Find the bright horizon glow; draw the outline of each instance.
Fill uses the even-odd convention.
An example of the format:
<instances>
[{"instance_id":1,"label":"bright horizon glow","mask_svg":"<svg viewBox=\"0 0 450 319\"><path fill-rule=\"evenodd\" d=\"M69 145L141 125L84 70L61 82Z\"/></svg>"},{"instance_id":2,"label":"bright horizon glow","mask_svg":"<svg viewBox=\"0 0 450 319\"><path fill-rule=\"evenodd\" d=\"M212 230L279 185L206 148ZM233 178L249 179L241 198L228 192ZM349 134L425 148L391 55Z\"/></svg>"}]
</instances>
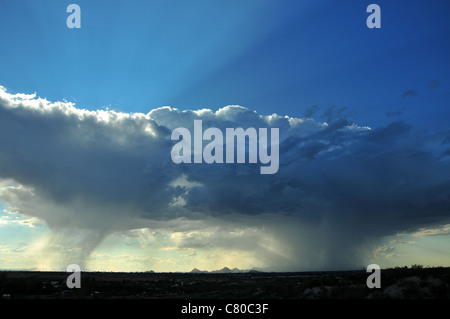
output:
<instances>
[{"instance_id":1,"label":"bright horizon glow","mask_svg":"<svg viewBox=\"0 0 450 319\"><path fill-rule=\"evenodd\" d=\"M275 269L266 269L259 264L256 256L240 255L232 251L224 251L214 252L223 254L227 258L219 258L211 262L210 251L206 251L193 260L195 249L180 250L176 247L163 247L159 249L152 248L149 243L148 228L132 230L132 237L124 233L111 234L93 251L84 271L140 272L144 272L152 270L156 272L189 272L195 268L208 271L218 270L227 267L231 269L236 268L241 270L254 269L265 271L278 271ZM450 266L450 257L446 253L448 248L447 244L450 236L447 224L447 232L435 235L417 234L400 234L386 239L386 244L374 247L371 254L367 260L380 265L381 268L390 268L408 266L419 264L427 267ZM30 227L30 223L2 223L3 217L0 221L0 239L2 243L0 247L1 256L0 263L0 270L30 270L53 271L65 271L65 269L51 267L36 268L40 258L36 253L51 231L42 223ZM293 269L290 271L314 271L318 269L312 268L310 269ZM19 241L29 237L30 243ZM187 255L190 263L184 263ZM331 268L322 270L336 270ZM8 216L4 213L1 217ZM14 232L15 236L11 237Z\"/></svg>"}]
</instances>

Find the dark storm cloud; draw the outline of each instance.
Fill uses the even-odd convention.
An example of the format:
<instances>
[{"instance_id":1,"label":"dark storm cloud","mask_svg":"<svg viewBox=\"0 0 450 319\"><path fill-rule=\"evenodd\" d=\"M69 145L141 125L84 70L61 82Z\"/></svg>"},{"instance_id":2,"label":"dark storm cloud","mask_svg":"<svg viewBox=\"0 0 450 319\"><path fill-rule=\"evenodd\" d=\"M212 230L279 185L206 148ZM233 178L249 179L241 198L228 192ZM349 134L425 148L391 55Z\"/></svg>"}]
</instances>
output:
<instances>
[{"instance_id":1,"label":"dark storm cloud","mask_svg":"<svg viewBox=\"0 0 450 319\"><path fill-rule=\"evenodd\" d=\"M314 105L306 109L303 115L304 118L312 118L318 109L319 107L318 105Z\"/></svg>"},{"instance_id":2,"label":"dark storm cloud","mask_svg":"<svg viewBox=\"0 0 450 319\"><path fill-rule=\"evenodd\" d=\"M313 105L305 110L304 115L303 113L303 118L313 118L323 120L327 122L331 122L337 119L340 119L345 118L345 113L346 109L345 107L339 108L335 106L330 106L325 108L318 105Z\"/></svg>"},{"instance_id":3,"label":"dark storm cloud","mask_svg":"<svg viewBox=\"0 0 450 319\"><path fill-rule=\"evenodd\" d=\"M182 217L191 220L206 220L217 225L247 225L260 229L283 243L292 258L284 261L286 269L300 267L306 259L311 267L346 267L358 262L355 251L369 241L400 232L411 232L423 227L450 222L450 164L440 157L445 150L442 141L400 121L373 129L359 126L346 120L343 115L345 109L329 108L323 114L329 121L325 124L309 119L299 119L276 115L264 116L240 106L231 106L218 110L180 111L166 107L153 110L147 115L139 114L131 115L105 111L91 112L78 109L68 103L50 103L31 96L15 96L0 90L0 177L12 179L22 186L1 189L0 197L22 213L43 219L56 231L69 228L98 229L86 249L93 249L103 236L112 231L152 226L152 221L164 222ZM170 132L177 127L186 127L192 131L193 119L203 119L203 127L256 127L278 127L280 131L280 169L275 175L259 175L259 164L173 164L170 158L171 147ZM220 241L227 245L225 236L222 232ZM179 246L188 249L189 241ZM197 240L195 246L203 245Z\"/></svg>"}]
</instances>

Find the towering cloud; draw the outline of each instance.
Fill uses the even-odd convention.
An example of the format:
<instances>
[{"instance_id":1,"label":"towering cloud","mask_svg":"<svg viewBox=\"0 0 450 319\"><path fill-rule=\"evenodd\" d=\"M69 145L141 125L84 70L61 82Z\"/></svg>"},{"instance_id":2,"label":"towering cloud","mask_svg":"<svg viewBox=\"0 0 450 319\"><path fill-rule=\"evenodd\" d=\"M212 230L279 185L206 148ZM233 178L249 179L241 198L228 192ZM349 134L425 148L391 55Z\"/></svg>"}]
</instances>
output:
<instances>
[{"instance_id":1,"label":"towering cloud","mask_svg":"<svg viewBox=\"0 0 450 319\"><path fill-rule=\"evenodd\" d=\"M290 270L304 268L329 268L359 266L362 261L358 252L368 244L375 242L384 236L402 232L414 232L424 227L442 225L450 222L450 164L444 141L449 140L450 132L423 132L403 122L396 122L373 129L352 123L339 115L330 116L325 124L314 120L276 115L262 115L241 106L227 106L215 112L210 110L182 111L168 107L151 110L148 114L127 114L111 111L87 111L67 102L51 102L26 94L11 94L0 86L0 176L1 180L0 199L21 214L38 218L46 222L53 232L51 244L71 245L69 264L77 261L82 264L97 245L110 233L140 228L161 229L171 232L190 231L191 236L181 236L177 242L179 249L207 245L255 252L266 267L279 270ZM201 119L204 127L216 127L224 131L228 127L279 128L280 146L279 171L272 175L260 175L259 164L173 164L170 155L174 142L170 138L172 130L180 126L192 130L195 119Z\"/></svg>"}]
</instances>

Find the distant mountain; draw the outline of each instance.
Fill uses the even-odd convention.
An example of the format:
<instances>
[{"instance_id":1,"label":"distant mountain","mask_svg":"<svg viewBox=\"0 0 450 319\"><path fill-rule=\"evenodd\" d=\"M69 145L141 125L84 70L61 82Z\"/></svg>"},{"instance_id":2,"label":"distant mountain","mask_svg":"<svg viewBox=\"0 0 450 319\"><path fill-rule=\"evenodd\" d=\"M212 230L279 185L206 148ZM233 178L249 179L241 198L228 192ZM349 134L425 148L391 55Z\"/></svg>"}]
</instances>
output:
<instances>
[{"instance_id":1,"label":"distant mountain","mask_svg":"<svg viewBox=\"0 0 450 319\"><path fill-rule=\"evenodd\" d=\"M249 273L260 273L262 272L255 269L252 269L247 272Z\"/></svg>"},{"instance_id":2,"label":"distant mountain","mask_svg":"<svg viewBox=\"0 0 450 319\"><path fill-rule=\"evenodd\" d=\"M202 271L196 268L193 269L189 272L192 273L207 273L207 271Z\"/></svg>"},{"instance_id":3,"label":"distant mountain","mask_svg":"<svg viewBox=\"0 0 450 319\"><path fill-rule=\"evenodd\" d=\"M214 273L223 274L242 273L259 273L260 271L254 269L246 270L241 270L237 268L229 269L231 268L225 267L219 270L207 271L203 271L196 268L195 268L189 272L192 273Z\"/></svg>"},{"instance_id":4,"label":"distant mountain","mask_svg":"<svg viewBox=\"0 0 450 319\"><path fill-rule=\"evenodd\" d=\"M232 270L227 267L225 267L219 270L216 270L210 272L212 273L232 273Z\"/></svg>"}]
</instances>

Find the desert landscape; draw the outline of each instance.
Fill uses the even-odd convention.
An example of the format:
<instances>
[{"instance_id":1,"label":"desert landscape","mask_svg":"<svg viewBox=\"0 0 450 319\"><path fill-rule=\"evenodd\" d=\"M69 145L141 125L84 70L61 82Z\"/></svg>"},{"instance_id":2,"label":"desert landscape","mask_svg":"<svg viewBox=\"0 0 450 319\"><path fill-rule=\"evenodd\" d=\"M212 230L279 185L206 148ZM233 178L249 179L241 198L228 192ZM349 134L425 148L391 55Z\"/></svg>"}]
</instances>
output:
<instances>
[{"instance_id":1,"label":"desert landscape","mask_svg":"<svg viewBox=\"0 0 450 319\"><path fill-rule=\"evenodd\" d=\"M64 272L16 271L0 271L0 298L5 299L446 299L450 298L450 267L425 268L420 265L381 269L381 289L369 289L366 284L368 273L364 270L305 272L293 272L285 273L231 270L227 268L213 272L203 272L195 269L188 273L156 273L152 271L144 272L81 272L81 288L68 289L66 281L70 273Z\"/></svg>"}]
</instances>

